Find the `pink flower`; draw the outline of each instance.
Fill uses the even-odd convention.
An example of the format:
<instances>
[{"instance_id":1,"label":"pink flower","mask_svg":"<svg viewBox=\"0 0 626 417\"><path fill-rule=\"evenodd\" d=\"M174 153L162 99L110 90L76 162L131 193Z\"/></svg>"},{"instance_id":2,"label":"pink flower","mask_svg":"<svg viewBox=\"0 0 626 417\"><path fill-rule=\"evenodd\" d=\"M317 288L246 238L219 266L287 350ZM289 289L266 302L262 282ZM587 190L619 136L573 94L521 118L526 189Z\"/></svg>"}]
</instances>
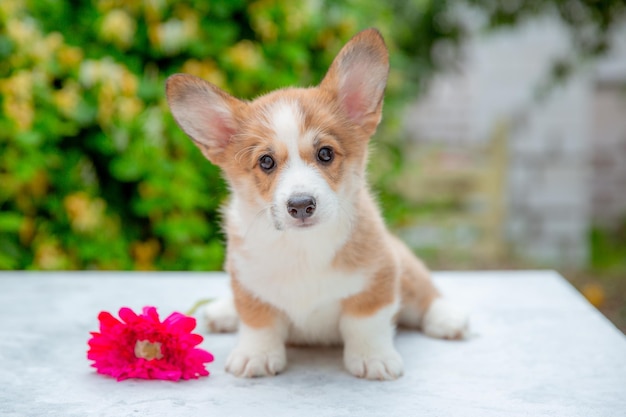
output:
<instances>
[{"instance_id":1,"label":"pink flower","mask_svg":"<svg viewBox=\"0 0 626 417\"><path fill-rule=\"evenodd\" d=\"M182 379L186 380L210 375L204 364L213 361L213 354L196 347L203 341L203 337L190 332L196 327L196 319L174 312L161 323L155 307L144 307L140 315L125 307L119 310L120 321L107 312L101 312L98 316L100 323L100 332L91 332L92 337L88 342L90 347L87 353L87 358L95 362L91 365L100 373L114 377L119 381L130 378L159 379L176 381Z\"/></svg>"}]
</instances>

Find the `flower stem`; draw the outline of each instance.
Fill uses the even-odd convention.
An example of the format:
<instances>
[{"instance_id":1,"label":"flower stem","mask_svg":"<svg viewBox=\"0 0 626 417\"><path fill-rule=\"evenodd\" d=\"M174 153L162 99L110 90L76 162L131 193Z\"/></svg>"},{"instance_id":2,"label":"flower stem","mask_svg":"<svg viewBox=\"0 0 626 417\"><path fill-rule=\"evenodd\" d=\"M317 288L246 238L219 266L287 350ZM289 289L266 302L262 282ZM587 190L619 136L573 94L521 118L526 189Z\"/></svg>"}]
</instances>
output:
<instances>
[{"instance_id":1,"label":"flower stem","mask_svg":"<svg viewBox=\"0 0 626 417\"><path fill-rule=\"evenodd\" d=\"M199 308L214 301L216 299L211 298L207 298L205 299L201 299L196 302L186 313L186 315L191 316L195 314Z\"/></svg>"}]
</instances>

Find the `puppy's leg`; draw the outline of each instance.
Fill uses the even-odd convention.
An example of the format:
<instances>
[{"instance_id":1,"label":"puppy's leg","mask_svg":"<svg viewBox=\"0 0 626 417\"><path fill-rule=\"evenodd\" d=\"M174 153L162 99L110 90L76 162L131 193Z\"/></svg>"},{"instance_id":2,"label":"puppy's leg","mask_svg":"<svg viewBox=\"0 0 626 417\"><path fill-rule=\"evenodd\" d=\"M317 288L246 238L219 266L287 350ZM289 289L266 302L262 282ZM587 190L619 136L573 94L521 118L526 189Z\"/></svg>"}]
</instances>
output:
<instances>
[{"instance_id":1,"label":"puppy's leg","mask_svg":"<svg viewBox=\"0 0 626 417\"><path fill-rule=\"evenodd\" d=\"M430 278L429 272L422 262L413 255L400 241L397 246L402 266L401 279L401 296L402 302L398 317L398 324L414 328L421 328L426 335L437 338L452 339L463 339L468 333L468 319L467 314L456 308L441 297Z\"/></svg>"},{"instance_id":2,"label":"puppy's leg","mask_svg":"<svg viewBox=\"0 0 626 417\"><path fill-rule=\"evenodd\" d=\"M235 305L240 316L241 322L239 326L239 338L238 343L227 359L226 370L234 375L244 377L254 377L274 375L284 370L287 364L285 344L288 330L288 324L286 318L270 305L261 301L250 293L232 276L232 283Z\"/></svg>"},{"instance_id":3,"label":"puppy's leg","mask_svg":"<svg viewBox=\"0 0 626 417\"><path fill-rule=\"evenodd\" d=\"M344 342L344 363L349 372L358 377L369 379L384 380L392 380L401 376L403 372L403 363L401 357L396 350L393 343L395 328L393 324L393 319L397 311L397 304L393 304L380 309L370 316L361 316L349 314L344 314L340 321L340 328Z\"/></svg>"},{"instance_id":4,"label":"puppy's leg","mask_svg":"<svg viewBox=\"0 0 626 417\"><path fill-rule=\"evenodd\" d=\"M208 328L211 332L218 333L230 333L236 331L239 323L239 318L235 306L233 298L229 296L229 298L218 299L209 303L205 308L204 312Z\"/></svg>"},{"instance_id":5,"label":"puppy's leg","mask_svg":"<svg viewBox=\"0 0 626 417\"><path fill-rule=\"evenodd\" d=\"M463 311L457 308L442 297L438 297L430 304L423 318L421 328L426 335L436 338L449 339L463 339L467 337L469 329L468 318L467 314Z\"/></svg>"},{"instance_id":6,"label":"puppy's leg","mask_svg":"<svg viewBox=\"0 0 626 417\"><path fill-rule=\"evenodd\" d=\"M349 372L356 376L369 379L388 380L395 379L402 375L403 371L402 359L394 347L393 340L395 332L395 324L394 319L399 309L398 290L395 268L391 267L382 270L377 273L368 289L343 301L342 306L342 315L340 321L340 329L344 343L344 359L345 365Z\"/></svg>"}]
</instances>

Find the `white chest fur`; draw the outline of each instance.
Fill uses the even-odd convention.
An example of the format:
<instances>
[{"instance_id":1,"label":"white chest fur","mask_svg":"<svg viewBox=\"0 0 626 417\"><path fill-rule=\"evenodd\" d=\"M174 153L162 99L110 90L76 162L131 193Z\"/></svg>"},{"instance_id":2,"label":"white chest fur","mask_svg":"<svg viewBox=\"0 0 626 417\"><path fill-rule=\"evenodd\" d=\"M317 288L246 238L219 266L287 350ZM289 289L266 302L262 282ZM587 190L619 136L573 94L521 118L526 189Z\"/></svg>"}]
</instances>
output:
<instances>
[{"instance_id":1,"label":"white chest fur","mask_svg":"<svg viewBox=\"0 0 626 417\"><path fill-rule=\"evenodd\" d=\"M341 310L340 300L364 290L367 280L365 271L341 271L333 267L332 263L336 253L345 240L346 233L329 224L316 227L312 230L290 230L275 234L268 230L264 231L264 240L253 231L246 237L240 247L232 248L229 254L237 273L238 280L256 296L283 311L291 322L290 340L300 343L337 343L340 339L338 322Z\"/></svg>"}]
</instances>

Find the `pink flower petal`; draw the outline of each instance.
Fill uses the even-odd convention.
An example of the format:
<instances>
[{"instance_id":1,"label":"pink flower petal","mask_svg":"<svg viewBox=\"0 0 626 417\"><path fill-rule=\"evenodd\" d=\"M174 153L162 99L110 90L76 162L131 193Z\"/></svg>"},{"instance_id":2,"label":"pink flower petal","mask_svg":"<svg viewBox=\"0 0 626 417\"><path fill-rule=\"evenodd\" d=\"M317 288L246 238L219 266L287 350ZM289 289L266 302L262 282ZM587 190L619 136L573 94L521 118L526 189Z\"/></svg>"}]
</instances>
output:
<instances>
[{"instance_id":1,"label":"pink flower petal","mask_svg":"<svg viewBox=\"0 0 626 417\"><path fill-rule=\"evenodd\" d=\"M102 311L104 312L100 312L98 316L98 320L100 321L100 326L102 332L104 328L111 328L117 325L121 324L121 322L114 317L108 312Z\"/></svg>"},{"instance_id":2,"label":"pink flower petal","mask_svg":"<svg viewBox=\"0 0 626 417\"><path fill-rule=\"evenodd\" d=\"M133 312L130 308L124 307L119 310L119 316L125 323L129 324L137 319L137 314Z\"/></svg>"},{"instance_id":3,"label":"pink flower petal","mask_svg":"<svg viewBox=\"0 0 626 417\"><path fill-rule=\"evenodd\" d=\"M188 340L189 338L189 342L192 346L196 346L201 343L202 343L204 339L203 336L202 336L198 334L190 334Z\"/></svg>"},{"instance_id":4,"label":"pink flower petal","mask_svg":"<svg viewBox=\"0 0 626 417\"><path fill-rule=\"evenodd\" d=\"M142 311L142 316L149 318L155 322L156 322L160 323L159 316L155 307L144 307Z\"/></svg>"},{"instance_id":5,"label":"pink flower petal","mask_svg":"<svg viewBox=\"0 0 626 417\"><path fill-rule=\"evenodd\" d=\"M174 328L178 331L186 333L190 333L196 326L196 319L192 317L188 317L183 315L179 313L173 313L165 319L164 322L167 326Z\"/></svg>"},{"instance_id":6,"label":"pink flower petal","mask_svg":"<svg viewBox=\"0 0 626 417\"><path fill-rule=\"evenodd\" d=\"M196 319L174 312L161 323L156 307L145 307L139 315L126 307L119 309L120 321L107 312L101 312L98 317L100 321L100 332L91 332L87 357L94 362L91 366L99 373L112 376L120 381L128 378L161 379L168 380L193 379L210 374L204 364L214 361L213 355L206 351L195 347L204 340L201 335L190 333L196 326ZM135 349L138 341L146 341L150 343L157 343L162 355L148 359L138 357Z\"/></svg>"}]
</instances>

